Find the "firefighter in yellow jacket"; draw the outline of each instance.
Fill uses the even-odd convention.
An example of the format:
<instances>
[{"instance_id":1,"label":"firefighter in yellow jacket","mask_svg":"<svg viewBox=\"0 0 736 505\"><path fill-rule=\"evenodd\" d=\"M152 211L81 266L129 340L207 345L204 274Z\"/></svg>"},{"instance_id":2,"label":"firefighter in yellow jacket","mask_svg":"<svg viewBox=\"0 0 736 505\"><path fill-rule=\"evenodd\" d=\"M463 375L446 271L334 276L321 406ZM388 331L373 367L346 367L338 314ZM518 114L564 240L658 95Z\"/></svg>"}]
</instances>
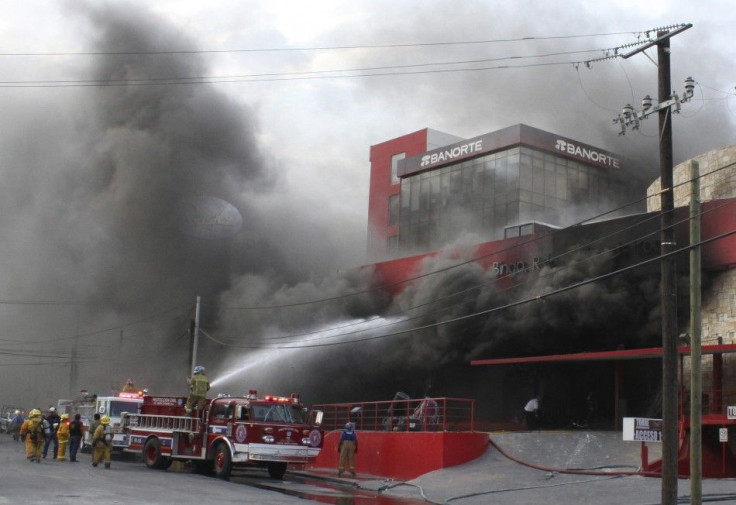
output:
<instances>
[{"instance_id":1,"label":"firefighter in yellow jacket","mask_svg":"<svg viewBox=\"0 0 736 505\"><path fill-rule=\"evenodd\" d=\"M57 438L59 445L57 456L57 460L62 461L66 461L66 449L70 438L69 425L69 414L65 413L61 415L60 420L59 426L57 430Z\"/></svg>"},{"instance_id":2,"label":"firefighter in yellow jacket","mask_svg":"<svg viewBox=\"0 0 736 505\"><path fill-rule=\"evenodd\" d=\"M29 418L25 420L21 426L19 433L20 437L25 437L26 454L28 461L40 463L45 439L43 427L43 421L40 410L34 409L29 412Z\"/></svg>"},{"instance_id":3,"label":"firefighter in yellow jacket","mask_svg":"<svg viewBox=\"0 0 736 505\"><path fill-rule=\"evenodd\" d=\"M206 394L210 387L209 381L205 375L205 371L204 367L199 365L194 367L192 377L187 380L190 389L190 393L187 401L185 407L187 414L191 414L192 410L196 407L200 411L204 408L206 399Z\"/></svg>"},{"instance_id":4,"label":"firefighter in yellow jacket","mask_svg":"<svg viewBox=\"0 0 736 505\"><path fill-rule=\"evenodd\" d=\"M109 469L111 465L112 439L113 438L112 429L110 425L110 418L106 415L100 419L100 424L95 431L92 440L92 444L94 449L92 466L97 467L100 462L104 460L104 465L106 469Z\"/></svg>"}]
</instances>

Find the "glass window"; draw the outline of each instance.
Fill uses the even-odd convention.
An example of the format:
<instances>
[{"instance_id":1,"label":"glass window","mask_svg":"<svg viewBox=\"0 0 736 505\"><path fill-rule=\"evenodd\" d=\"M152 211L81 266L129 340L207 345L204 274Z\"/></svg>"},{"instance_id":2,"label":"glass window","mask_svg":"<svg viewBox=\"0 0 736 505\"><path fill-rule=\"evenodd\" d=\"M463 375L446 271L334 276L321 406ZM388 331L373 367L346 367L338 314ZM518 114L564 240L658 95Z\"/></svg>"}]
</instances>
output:
<instances>
[{"instance_id":1,"label":"glass window","mask_svg":"<svg viewBox=\"0 0 736 505\"><path fill-rule=\"evenodd\" d=\"M390 195L389 198L388 221L388 225L393 226L397 224L399 219L400 201L400 195L396 194L397 195Z\"/></svg>"},{"instance_id":2,"label":"glass window","mask_svg":"<svg viewBox=\"0 0 736 505\"><path fill-rule=\"evenodd\" d=\"M397 184L401 181L398 176L398 162L406 158L406 153L402 153L394 154L391 158L391 178L390 180L391 184Z\"/></svg>"},{"instance_id":3,"label":"glass window","mask_svg":"<svg viewBox=\"0 0 736 505\"><path fill-rule=\"evenodd\" d=\"M512 238L519 237L520 235L520 230L518 226L513 226L511 227L505 228L504 233L504 238Z\"/></svg>"},{"instance_id":4,"label":"glass window","mask_svg":"<svg viewBox=\"0 0 736 505\"><path fill-rule=\"evenodd\" d=\"M236 414L237 420L242 421L248 421L249 419L249 411L247 406L245 405L238 405L236 408Z\"/></svg>"},{"instance_id":5,"label":"glass window","mask_svg":"<svg viewBox=\"0 0 736 505\"><path fill-rule=\"evenodd\" d=\"M114 400L111 400L107 414L108 416L113 417L120 417L124 412L133 413L137 413L139 410L139 405L143 402L130 402Z\"/></svg>"},{"instance_id":6,"label":"glass window","mask_svg":"<svg viewBox=\"0 0 736 505\"><path fill-rule=\"evenodd\" d=\"M212 413L213 416L218 419L226 419L232 417L232 406L227 404L221 403L217 403L214 407Z\"/></svg>"},{"instance_id":7,"label":"glass window","mask_svg":"<svg viewBox=\"0 0 736 505\"><path fill-rule=\"evenodd\" d=\"M520 234L521 236L533 234L534 230L534 225L530 223L520 226Z\"/></svg>"},{"instance_id":8,"label":"glass window","mask_svg":"<svg viewBox=\"0 0 736 505\"><path fill-rule=\"evenodd\" d=\"M306 424L306 417L303 409L292 405L277 404L273 405L256 405L251 407L251 418L256 421L293 423Z\"/></svg>"},{"instance_id":9,"label":"glass window","mask_svg":"<svg viewBox=\"0 0 736 505\"><path fill-rule=\"evenodd\" d=\"M398 251L398 236L396 235L392 235L387 238L387 252L392 253L394 253Z\"/></svg>"}]
</instances>

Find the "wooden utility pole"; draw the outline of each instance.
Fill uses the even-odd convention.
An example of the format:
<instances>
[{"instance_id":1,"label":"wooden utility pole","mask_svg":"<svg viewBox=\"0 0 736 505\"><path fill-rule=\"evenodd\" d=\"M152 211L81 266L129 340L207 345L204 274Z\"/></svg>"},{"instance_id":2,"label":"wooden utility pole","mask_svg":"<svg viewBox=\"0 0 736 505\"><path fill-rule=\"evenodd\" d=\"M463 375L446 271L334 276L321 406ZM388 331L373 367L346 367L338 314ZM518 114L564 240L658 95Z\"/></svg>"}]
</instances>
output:
<instances>
[{"instance_id":1,"label":"wooden utility pole","mask_svg":"<svg viewBox=\"0 0 736 505\"><path fill-rule=\"evenodd\" d=\"M661 290L663 359L662 378L663 382L662 483L661 505L675 505L677 501L678 471L678 401L677 302L676 257L670 253L676 249L674 226L673 160L671 108L658 111L660 138L660 148L661 214L660 223L661 253L664 257L661 264ZM658 42L658 99L662 103L671 97L670 70L670 37ZM659 36L665 35L660 31Z\"/></svg>"},{"instance_id":2,"label":"wooden utility pole","mask_svg":"<svg viewBox=\"0 0 736 505\"><path fill-rule=\"evenodd\" d=\"M689 222L690 240L690 328L691 364L690 419L690 485L691 505L702 505L702 385L701 362L701 249L698 245L701 239L701 216L699 166L696 161L690 161L690 218Z\"/></svg>"},{"instance_id":3,"label":"wooden utility pole","mask_svg":"<svg viewBox=\"0 0 736 505\"><path fill-rule=\"evenodd\" d=\"M672 253L676 248L674 226L673 163L672 132L672 115L671 106L658 106L660 174L660 229L661 279L660 283L663 357L662 364L662 472L661 505L677 505L678 467L678 364L677 341L678 336L677 319L677 281L676 258ZM656 45L658 54L658 99L661 105L671 101L670 48L670 38L693 26L689 23L673 30L662 29L657 31L657 38L621 57L627 58Z\"/></svg>"}]
</instances>

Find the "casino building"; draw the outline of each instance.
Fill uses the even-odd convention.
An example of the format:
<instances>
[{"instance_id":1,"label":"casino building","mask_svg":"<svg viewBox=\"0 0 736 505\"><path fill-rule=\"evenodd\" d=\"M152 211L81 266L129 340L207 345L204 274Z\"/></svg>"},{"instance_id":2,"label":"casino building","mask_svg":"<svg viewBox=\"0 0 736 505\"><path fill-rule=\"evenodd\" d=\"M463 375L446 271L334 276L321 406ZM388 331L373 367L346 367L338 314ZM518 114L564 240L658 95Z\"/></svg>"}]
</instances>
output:
<instances>
[{"instance_id":1,"label":"casino building","mask_svg":"<svg viewBox=\"0 0 736 505\"><path fill-rule=\"evenodd\" d=\"M500 130L469 139L463 139L429 129L425 129L372 146L370 150L371 174L370 178L368 250L370 258L379 259L435 250L469 232L477 234L480 241L498 240L526 232L534 221L560 227L572 224L581 215L593 216L628 202L632 193L644 193L644 182L632 180L632 162L598 148L522 124ZM628 208L627 213L637 212L635 208Z\"/></svg>"},{"instance_id":2,"label":"casino building","mask_svg":"<svg viewBox=\"0 0 736 505\"><path fill-rule=\"evenodd\" d=\"M368 247L379 282L395 297L423 271L423 264L463 236L461 261L472 257L496 277L498 285L507 286L532 281L545 268L561 268L562 255L573 250L608 253L611 259L596 276L627 268L625 275L607 277L605 302L578 309L600 313L594 318L572 313L568 321L585 320L585 326L576 331L571 323L558 332L557 320L532 326L536 340L523 340L518 332L503 345L484 347L488 353L470 359L505 358L586 352L604 352L660 345L656 319L659 262L658 181L636 179L632 174L641 173L631 160L581 142L522 124L467 139L425 129L371 146ZM736 146L728 146L699 155L702 210L702 344L736 344L736 233L736 170ZM623 367L605 362L569 366L567 383L548 384L546 394L550 417L563 426L582 402L592 384L599 388L601 412L611 421L627 415L656 416L656 383L660 376L659 366L641 360ZM535 386L520 375L530 370L515 368L472 367L465 378L459 377L457 367L442 394L479 398L478 415L496 421L509 418ZM731 354L704 356L704 391L719 389L717 409L726 404L726 387L731 388L736 406L736 373ZM689 160L674 167L676 242L684 248L688 243ZM501 327L507 331L517 321L499 318L457 336L458 345L490 342ZM677 258L681 281L679 318L680 332L688 332L687 283L689 272L687 248ZM555 309L545 312L545 304L532 305L528 313L515 313L531 325L532 315L560 316L558 301L554 301ZM634 333L649 324L647 341L636 341ZM620 306L610 320L602 315L607 304ZM568 305L572 311L585 305L585 295ZM628 299L609 296L619 289ZM488 383L515 385L489 389ZM639 320L627 316L641 310ZM648 284L649 298L640 294ZM614 370L624 370L614 382Z\"/></svg>"}]
</instances>

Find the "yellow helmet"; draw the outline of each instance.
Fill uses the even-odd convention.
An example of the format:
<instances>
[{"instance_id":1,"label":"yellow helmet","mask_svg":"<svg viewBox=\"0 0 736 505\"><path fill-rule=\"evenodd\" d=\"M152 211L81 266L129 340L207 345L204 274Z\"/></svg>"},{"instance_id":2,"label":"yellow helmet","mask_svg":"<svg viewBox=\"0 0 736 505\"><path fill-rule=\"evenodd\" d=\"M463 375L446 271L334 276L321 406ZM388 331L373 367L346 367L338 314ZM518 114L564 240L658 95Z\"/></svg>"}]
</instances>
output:
<instances>
[{"instance_id":1,"label":"yellow helmet","mask_svg":"<svg viewBox=\"0 0 736 505\"><path fill-rule=\"evenodd\" d=\"M62 421L67 419L69 418L69 414L67 413L63 413L60 417L60 418Z\"/></svg>"},{"instance_id":2,"label":"yellow helmet","mask_svg":"<svg viewBox=\"0 0 736 505\"><path fill-rule=\"evenodd\" d=\"M40 417L41 415L41 411L38 409L32 409L29 414L29 418Z\"/></svg>"},{"instance_id":3,"label":"yellow helmet","mask_svg":"<svg viewBox=\"0 0 736 505\"><path fill-rule=\"evenodd\" d=\"M102 425L108 425L110 422L111 421L109 416L106 415L102 417L100 421Z\"/></svg>"}]
</instances>

